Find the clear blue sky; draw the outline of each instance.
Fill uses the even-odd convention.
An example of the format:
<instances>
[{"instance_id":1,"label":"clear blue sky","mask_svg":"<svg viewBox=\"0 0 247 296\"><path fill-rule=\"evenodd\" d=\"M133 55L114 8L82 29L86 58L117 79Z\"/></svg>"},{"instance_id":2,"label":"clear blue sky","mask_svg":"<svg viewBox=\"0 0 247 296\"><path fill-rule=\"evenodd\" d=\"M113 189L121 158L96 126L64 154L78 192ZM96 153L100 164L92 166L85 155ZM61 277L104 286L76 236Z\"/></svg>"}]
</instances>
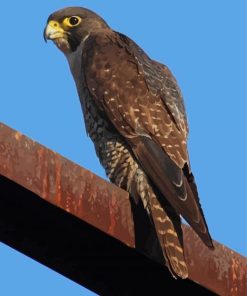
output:
<instances>
[{"instance_id":1,"label":"clear blue sky","mask_svg":"<svg viewBox=\"0 0 247 296\"><path fill-rule=\"evenodd\" d=\"M80 107L74 84L65 59L52 43L45 44L42 38L43 28L50 13L65 6L84 6L96 11L116 30L126 34L136 41L151 57L169 66L177 78L184 95L190 126L190 138L189 147L193 171L198 184L203 207L213 238L242 254L247 255L246 232L246 141L245 102L246 98L245 85L246 80L245 7L245 0L211 0L135 1L131 0L119 1L57 1L10 1L1 2L1 38L0 57L1 61L0 114L0 121L5 123L103 177L104 173L97 160L91 142L86 136ZM0 244L0 295L8 296L21 295L29 296L50 295L91 295L78 285L6 246Z\"/></svg>"}]
</instances>

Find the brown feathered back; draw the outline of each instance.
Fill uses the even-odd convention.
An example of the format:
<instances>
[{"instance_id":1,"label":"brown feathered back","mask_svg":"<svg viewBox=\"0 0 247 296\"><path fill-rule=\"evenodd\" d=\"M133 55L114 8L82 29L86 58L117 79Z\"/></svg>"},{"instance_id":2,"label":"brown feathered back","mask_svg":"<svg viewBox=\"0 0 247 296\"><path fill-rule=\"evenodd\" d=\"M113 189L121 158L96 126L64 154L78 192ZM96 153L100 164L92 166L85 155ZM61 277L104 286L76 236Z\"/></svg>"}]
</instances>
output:
<instances>
[{"instance_id":1,"label":"brown feathered back","mask_svg":"<svg viewBox=\"0 0 247 296\"><path fill-rule=\"evenodd\" d=\"M188 129L183 101L175 80L168 69L150 60L146 54L132 41L128 38L115 32L107 31L103 33L92 35L86 43L83 55L83 65L86 75L86 82L97 105L106 115L117 130L128 142L135 156L140 163L147 175L163 196L171 205L177 213L182 215L207 245L212 248L212 243L197 195L197 191L191 188L190 183L195 187L194 181L189 170L185 175L185 167L189 168L189 161L186 142Z\"/></svg>"},{"instance_id":2,"label":"brown feathered back","mask_svg":"<svg viewBox=\"0 0 247 296\"><path fill-rule=\"evenodd\" d=\"M191 172L187 148L188 127L184 105L181 93L175 79L167 67L150 59L140 47L127 37L111 30L102 18L92 12L82 8L68 8L57 12L50 16L48 26L45 31L45 39L52 39L65 54L75 81L82 105L87 132L94 143L97 154L110 180L118 186L128 191L136 204L142 203L156 232L165 262L173 275L183 278L188 277L188 271L184 256L180 214L184 217L208 247L213 247L212 242L200 204L197 189L194 178ZM77 20L65 26L63 20ZM59 28L58 36L53 33Z\"/></svg>"}]
</instances>

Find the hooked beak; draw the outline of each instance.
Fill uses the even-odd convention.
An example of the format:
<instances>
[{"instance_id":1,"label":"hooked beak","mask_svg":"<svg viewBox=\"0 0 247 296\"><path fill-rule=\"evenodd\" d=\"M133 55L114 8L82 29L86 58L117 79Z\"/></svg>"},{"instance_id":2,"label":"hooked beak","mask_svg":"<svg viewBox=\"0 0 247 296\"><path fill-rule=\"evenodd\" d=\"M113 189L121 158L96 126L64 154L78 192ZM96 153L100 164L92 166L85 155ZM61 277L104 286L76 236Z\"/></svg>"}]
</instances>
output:
<instances>
[{"instance_id":1,"label":"hooked beak","mask_svg":"<svg viewBox=\"0 0 247 296\"><path fill-rule=\"evenodd\" d=\"M64 53L69 53L71 49L70 48L68 37L69 37L69 32L65 31L60 25L57 21L51 21L53 20L49 21L44 31L43 36L46 43L48 39L49 40L52 40L59 49Z\"/></svg>"},{"instance_id":2,"label":"hooked beak","mask_svg":"<svg viewBox=\"0 0 247 296\"><path fill-rule=\"evenodd\" d=\"M43 35L45 42L47 42L47 40L52 40L60 38L68 39L67 38L65 31L61 28L59 23L55 21L49 21L47 25L44 30Z\"/></svg>"}]
</instances>

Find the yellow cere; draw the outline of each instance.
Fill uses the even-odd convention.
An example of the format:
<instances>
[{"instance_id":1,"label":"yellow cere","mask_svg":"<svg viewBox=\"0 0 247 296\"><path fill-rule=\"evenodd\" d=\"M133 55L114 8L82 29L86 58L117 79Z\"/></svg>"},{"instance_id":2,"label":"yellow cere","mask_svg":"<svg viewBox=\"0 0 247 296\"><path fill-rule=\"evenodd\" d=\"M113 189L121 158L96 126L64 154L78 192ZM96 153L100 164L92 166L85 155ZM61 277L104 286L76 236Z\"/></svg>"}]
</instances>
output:
<instances>
[{"instance_id":1,"label":"yellow cere","mask_svg":"<svg viewBox=\"0 0 247 296\"><path fill-rule=\"evenodd\" d=\"M59 22L52 20L50 21L49 22L49 26L53 27L52 28L57 30L58 31L62 30L61 29Z\"/></svg>"}]
</instances>

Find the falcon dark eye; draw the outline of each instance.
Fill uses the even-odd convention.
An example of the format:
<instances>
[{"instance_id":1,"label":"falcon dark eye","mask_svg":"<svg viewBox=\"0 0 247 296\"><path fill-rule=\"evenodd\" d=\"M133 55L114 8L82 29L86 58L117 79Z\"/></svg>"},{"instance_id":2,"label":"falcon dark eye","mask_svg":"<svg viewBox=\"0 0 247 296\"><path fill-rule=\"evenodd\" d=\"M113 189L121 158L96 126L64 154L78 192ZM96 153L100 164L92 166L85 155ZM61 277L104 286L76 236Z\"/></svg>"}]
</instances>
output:
<instances>
[{"instance_id":1,"label":"falcon dark eye","mask_svg":"<svg viewBox=\"0 0 247 296\"><path fill-rule=\"evenodd\" d=\"M79 23L79 19L80 18L76 17L73 16L69 18L69 21L70 25L75 26Z\"/></svg>"}]
</instances>

